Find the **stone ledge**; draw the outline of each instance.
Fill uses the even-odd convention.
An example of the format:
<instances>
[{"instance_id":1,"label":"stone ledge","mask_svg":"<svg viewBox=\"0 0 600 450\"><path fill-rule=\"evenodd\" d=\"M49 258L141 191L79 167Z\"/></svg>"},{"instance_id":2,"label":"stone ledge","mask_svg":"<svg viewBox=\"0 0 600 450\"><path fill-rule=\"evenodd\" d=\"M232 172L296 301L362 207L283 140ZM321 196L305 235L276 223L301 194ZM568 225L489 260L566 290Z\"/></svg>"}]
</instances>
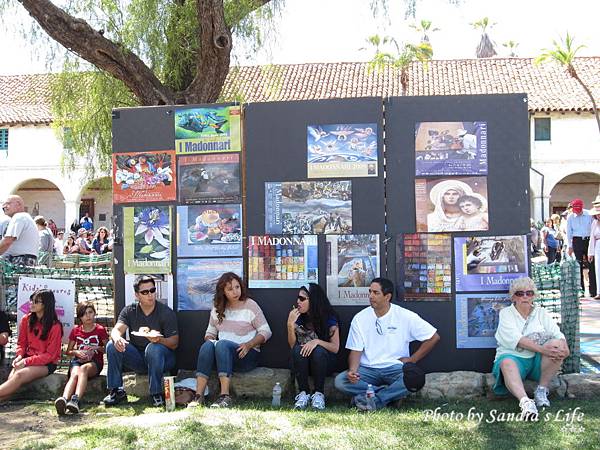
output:
<instances>
[{"instance_id":1,"label":"stone ledge","mask_svg":"<svg viewBox=\"0 0 600 450\"><path fill-rule=\"evenodd\" d=\"M52 400L62 395L65 386L67 381L67 377L66 373L55 373L31 383L17 391L13 397L15 399L35 399ZM84 398L84 401L100 401L106 394L106 378L103 376L98 376L88 381L88 384Z\"/></svg>"},{"instance_id":2,"label":"stone ledge","mask_svg":"<svg viewBox=\"0 0 600 450\"><path fill-rule=\"evenodd\" d=\"M490 399L498 398L491 390L495 378L490 374L468 371L457 371L445 373L430 373L426 375L426 385L419 393L409 395L414 399L437 400L454 400L486 397ZM246 373L233 375L231 383L231 391L234 396L245 398L257 398L266 399L271 397L273 385L277 382L281 383L283 396L290 398L296 393L290 370L260 367ZM600 374L565 374L554 378L550 386L551 394L560 398L600 398ZM42 379L35 381L17 392L15 399L53 399L61 395L67 380L66 373L56 373ZM148 376L131 373L127 373L123 376L125 388L129 394L145 398L149 394ZM102 375L89 381L85 397L89 401L101 400L106 394L106 378ZM344 400L348 398L334 388L334 377L327 377L325 385L325 396L332 400ZM214 373L209 381L210 398L220 391L217 377ZM180 370L177 379L195 378L195 371ZM532 395L537 383L527 380L524 385L529 395Z\"/></svg>"}]
</instances>

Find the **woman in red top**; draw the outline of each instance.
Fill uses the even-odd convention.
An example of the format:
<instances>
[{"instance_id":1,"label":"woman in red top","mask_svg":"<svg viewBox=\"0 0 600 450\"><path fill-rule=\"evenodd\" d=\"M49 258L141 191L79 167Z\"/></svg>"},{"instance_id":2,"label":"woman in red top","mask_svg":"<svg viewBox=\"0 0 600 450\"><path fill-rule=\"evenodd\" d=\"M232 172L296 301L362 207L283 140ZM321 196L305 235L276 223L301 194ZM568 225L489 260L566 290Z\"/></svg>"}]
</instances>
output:
<instances>
[{"instance_id":1,"label":"woman in red top","mask_svg":"<svg viewBox=\"0 0 600 450\"><path fill-rule=\"evenodd\" d=\"M39 289L30 296L30 313L24 316L19 325L18 338L16 356L12 363L13 368L6 382L0 385L0 401L4 401L22 386L35 380L47 376L55 371L61 355L61 340L63 332L62 326L55 312L55 298L53 292L47 289Z\"/></svg>"}]
</instances>

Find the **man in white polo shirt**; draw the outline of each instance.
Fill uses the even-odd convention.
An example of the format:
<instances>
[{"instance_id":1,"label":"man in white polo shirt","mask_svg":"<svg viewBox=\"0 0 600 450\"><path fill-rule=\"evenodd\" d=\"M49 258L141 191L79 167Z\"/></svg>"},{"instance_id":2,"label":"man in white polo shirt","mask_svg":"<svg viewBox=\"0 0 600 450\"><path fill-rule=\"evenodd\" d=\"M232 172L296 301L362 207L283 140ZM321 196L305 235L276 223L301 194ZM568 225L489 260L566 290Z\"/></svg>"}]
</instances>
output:
<instances>
[{"instance_id":1,"label":"man in white polo shirt","mask_svg":"<svg viewBox=\"0 0 600 450\"><path fill-rule=\"evenodd\" d=\"M348 370L339 374L335 380L335 385L338 390L353 396L353 403L361 410L373 410L373 404L367 401L365 394L370 383L375 391L374 404L375 409L381 409L391 402L408 395L408 390L405 384L403 368L406 363L416 363L432 350L440 339L436 329L415 313L391 303L394 291L394 284L386 278L374 278L369 289L369 299L371 306L361 311L353 318L346 346L350 351L348 360L349 366ZM409 349L409 343L416 340L422 342L419 348L411 357Z\"/></svg>"},{"instance_id":2,"label":"man in white polo shirt","mask_svg":"<svg viewBox=\"0 0 600 450\"><path fill-rule=\"evenodd\" d=\"M23 199L17 195L9 195L3 204L2 208L4 212L10 219L3 237L0 243L0 254L11 263L16 265L33 266L36 264L40 240L38 230L32 218L25 210Z\"/></svg>"}]
</instances>

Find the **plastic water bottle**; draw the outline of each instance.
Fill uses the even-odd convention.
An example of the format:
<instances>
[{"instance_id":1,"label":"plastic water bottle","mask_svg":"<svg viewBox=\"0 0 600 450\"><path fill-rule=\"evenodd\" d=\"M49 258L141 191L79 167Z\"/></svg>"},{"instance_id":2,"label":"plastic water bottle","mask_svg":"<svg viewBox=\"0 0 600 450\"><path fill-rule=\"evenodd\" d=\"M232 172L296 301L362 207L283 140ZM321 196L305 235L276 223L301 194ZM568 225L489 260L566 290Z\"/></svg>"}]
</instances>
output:
<instances>
[{"instance_id":1,"label":"plastic water bottle","mask_svg":"<svg viewBox=\"0 0 600 450\"><path fill-rule=\"evenodd\" d=\"M375 397L375 392L372 385L368 383L368 385L365 395L367 403L367 410L372 411L376 410Z\"/></svg>"},{"instance_id":2,"label":"plastic water bottle","mask_svg":"<svg viewBox=\"0 0 600 450\"><path fill-rule=\"evenodd\" d=\"M279 382L278 382L274 385L273 389L272 398L272 406L275 407L280 407L281 405L281 396L282 390L281 386Z\"/></svg>"}]
</instances>

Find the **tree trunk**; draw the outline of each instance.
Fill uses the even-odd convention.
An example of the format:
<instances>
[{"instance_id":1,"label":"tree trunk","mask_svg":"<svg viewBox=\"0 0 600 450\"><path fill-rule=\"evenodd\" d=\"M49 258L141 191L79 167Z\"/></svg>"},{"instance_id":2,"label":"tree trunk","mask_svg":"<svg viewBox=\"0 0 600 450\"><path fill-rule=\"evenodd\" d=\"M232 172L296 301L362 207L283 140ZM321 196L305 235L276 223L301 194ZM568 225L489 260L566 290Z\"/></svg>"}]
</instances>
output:
<instances>
[{"instance_id":1,"label":"tree trunk","mask_svg":"<svg viewBox=\"0 0 600 450\"><path fill-rule=\"evenodd\" d=\"M591 91L580 78L575 69L573 65L569 65L567 69L569 73L582 87L591 100L593 112L595 116L599 132L600 132L600 118L596 102Z\"/></svg>"},{"instance_id":2,"label":"tree trunk","mask_svg":"<svg viewBox=\"0 0 600 450\"><path fill-rule=\"evenodd\" d=\"M476 54L477 58L488 58L496 56L497 52L495 50L494 45L488 35L484 32L481 37L480 42L476 50Z\"/></svg>"},{"instance_id":3,"label":"tree trunk","mask_svg":"<svg viewBox=\"0 0 600 450\"><path fill-rule=\"evenodd\" d=\"M29 13L48 34L52 38L69 50L101 69L106 71L124 83L140 101L141 105L156 105L173 103L174 95L172 91L161 83L152 71L144 63L140 58L124 47L104 37L83 20L71 16L48 0L18 0Z\"/></svg>"},{"instance_id":4,"label":"tree trunk","mask_svg":"<svg viewBox=\"0 0 600 450\"><path fill-rule=\"evenodd\" d=\"M194 103L213 102L217 100L229 70L232 41L231 33L225 22L223 0L197 0L197 12L200 32L199 41L199 46L195 78L178 99L178 103Z\"/></svg>"}]
</instances>

